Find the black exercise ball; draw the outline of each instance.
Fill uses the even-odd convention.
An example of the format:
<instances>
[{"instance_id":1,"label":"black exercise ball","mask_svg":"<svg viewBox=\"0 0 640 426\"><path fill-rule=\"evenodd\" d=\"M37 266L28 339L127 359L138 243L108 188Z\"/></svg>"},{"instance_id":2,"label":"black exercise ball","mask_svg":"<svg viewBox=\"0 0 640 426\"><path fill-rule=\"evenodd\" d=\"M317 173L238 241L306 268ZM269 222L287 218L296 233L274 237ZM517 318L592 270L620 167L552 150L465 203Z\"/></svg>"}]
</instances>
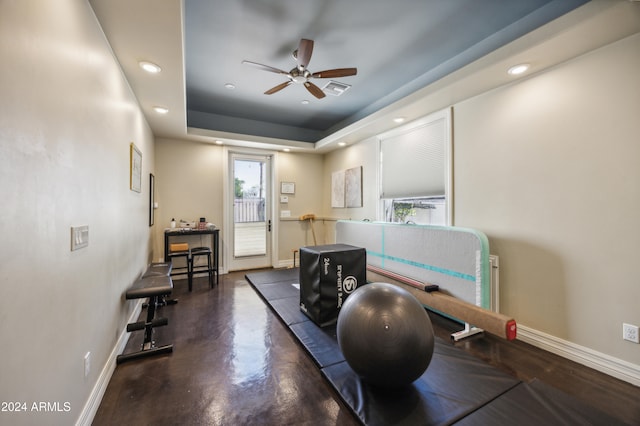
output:
<instances>
[{"instance_id":1,"label":"black exercise ball","mask_svg":"<svg viewBox=\"0 0 640 426\"><path fill-rule=\"evenodd\" d=\"M346 300L340 310L337 322L337 337L340 348L348 364L362 379L371 384L383 387L398 387L410 384L423 374L431 361L434 349L434 333L429 317L421 303L408 291L398 286L386 283L371 283L356 289Z\"/></svg>"}]
</instances>

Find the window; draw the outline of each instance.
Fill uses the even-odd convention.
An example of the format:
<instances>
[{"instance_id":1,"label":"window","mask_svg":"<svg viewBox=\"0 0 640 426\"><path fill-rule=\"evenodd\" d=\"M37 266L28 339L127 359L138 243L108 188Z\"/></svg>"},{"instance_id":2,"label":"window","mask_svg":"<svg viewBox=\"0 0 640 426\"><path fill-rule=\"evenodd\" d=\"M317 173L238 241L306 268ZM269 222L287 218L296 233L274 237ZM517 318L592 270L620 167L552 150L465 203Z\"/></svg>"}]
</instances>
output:
<instances>
[{"instance_id":1,"label":"window","mask_svg":"<svg viewBox=\"0 0 640 426\"><path fill-rule=\"evenodd\" d=\"M445 196L440 197L419 197L409 198L383 199L384 207L384 221L388 222L409 223L432 225L447 225L445 202Z\"/></svg>"},{"instance_id":2,"label":"window","mask_svg":"<svg viewBox=\"0 0 640 426\"><path fill-rule=\"evenodd\" d=\"M381 178L380 193L381 210L379 215L381 220L395 222L440 225L451 225L451 210L450 206L451 168L450 148L451 142L451 116L450 109L445 109L379 136L380 144L380 174Z\"/></svg>"}]
</instances>

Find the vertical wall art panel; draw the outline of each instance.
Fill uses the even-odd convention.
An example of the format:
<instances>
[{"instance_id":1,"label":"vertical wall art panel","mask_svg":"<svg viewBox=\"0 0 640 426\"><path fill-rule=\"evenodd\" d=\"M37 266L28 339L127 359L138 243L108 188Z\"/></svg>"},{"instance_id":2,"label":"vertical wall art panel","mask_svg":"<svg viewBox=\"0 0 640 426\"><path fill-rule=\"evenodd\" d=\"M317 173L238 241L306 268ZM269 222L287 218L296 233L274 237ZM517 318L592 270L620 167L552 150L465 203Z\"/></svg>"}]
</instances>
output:
<instances>
[{"instance_id":1,"label":"vertical wall art panel","mask_svg":"<svg viewBox=\"0 0 640 426\"><path fill-rule=\"evenodd\" d=\"M346 170L345 175L345 185L346 207L362 207L363 203L362 198L362 166L357 167Z\"/></svg>"},{"instance_id":2,"label":"vertical wall art panel","mask_svg":"<svg viewBox=\"0 0 640 426\"><path fill-rule=\"evenodd\" d=\"M331 206L335 208L345 208L345 171L338 171L332 173L331 198Z\"/></svg>"}]
</instances>

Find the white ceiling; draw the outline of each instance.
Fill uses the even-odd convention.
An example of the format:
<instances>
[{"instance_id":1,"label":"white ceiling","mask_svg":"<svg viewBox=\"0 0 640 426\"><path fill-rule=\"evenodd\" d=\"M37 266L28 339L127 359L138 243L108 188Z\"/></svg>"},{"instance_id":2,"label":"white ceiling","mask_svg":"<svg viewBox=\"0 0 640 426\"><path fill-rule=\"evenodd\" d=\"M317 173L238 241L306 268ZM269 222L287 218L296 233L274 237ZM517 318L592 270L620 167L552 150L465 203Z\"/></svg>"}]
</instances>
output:
<instances>
[{"instance_id":1,"label":"white ceiling","mask_svg":"<svg viewBox=\"0 0 640 426\"><path fill-rule=\"evenodd\" d=\"M584 0L450 0L446 1L382 0L319 1L315 0L89 0L156 137L198 140L273 149L288 148L310 152L325 152L336 147L337 141L354 142L397 126L390 118L402 116L410 120L510 81L505 69L516 62L530 62L531 74L638 31L640 5L626 0L594 0L576 8ZM245 59L288 71L296 65L291 54L302 37L316 41L309 68L312 72L331 68L358 67L358 75L333 79L353 86L341 96L316 99L302 86L294 84L270 96L262 92L284 81L286 77L241 64ZM162 66L161 74L147 75L137 64L144 59ZM152 110L157 105L168 107L170 113L160 116ZM236 85L233 91L224 87L227 82ZM313 79L322 88L326 80Z\"/></svg>"}]
</instances>

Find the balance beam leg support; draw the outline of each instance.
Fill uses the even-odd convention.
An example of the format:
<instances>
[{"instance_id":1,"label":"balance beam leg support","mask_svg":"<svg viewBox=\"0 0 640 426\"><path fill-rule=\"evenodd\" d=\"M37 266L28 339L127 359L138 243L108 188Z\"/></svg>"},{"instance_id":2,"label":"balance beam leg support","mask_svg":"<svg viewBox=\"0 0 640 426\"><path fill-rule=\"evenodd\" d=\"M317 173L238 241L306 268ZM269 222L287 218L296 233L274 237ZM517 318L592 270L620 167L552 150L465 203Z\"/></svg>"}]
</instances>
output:
<instances>
[{"instance_id":1,"label":"balance beam leg support","mask_svg":"<svg viewBox=\"0 0 640 426\"><path fill-rule=\"evenodd\" d=\"M484 330L480 328L473 326L468 323L465 323L465 328L462 330L451 334L451 339L455 341L459 341L472 336L476 334L481 334Z\"/></svg>"}]
</instances>

